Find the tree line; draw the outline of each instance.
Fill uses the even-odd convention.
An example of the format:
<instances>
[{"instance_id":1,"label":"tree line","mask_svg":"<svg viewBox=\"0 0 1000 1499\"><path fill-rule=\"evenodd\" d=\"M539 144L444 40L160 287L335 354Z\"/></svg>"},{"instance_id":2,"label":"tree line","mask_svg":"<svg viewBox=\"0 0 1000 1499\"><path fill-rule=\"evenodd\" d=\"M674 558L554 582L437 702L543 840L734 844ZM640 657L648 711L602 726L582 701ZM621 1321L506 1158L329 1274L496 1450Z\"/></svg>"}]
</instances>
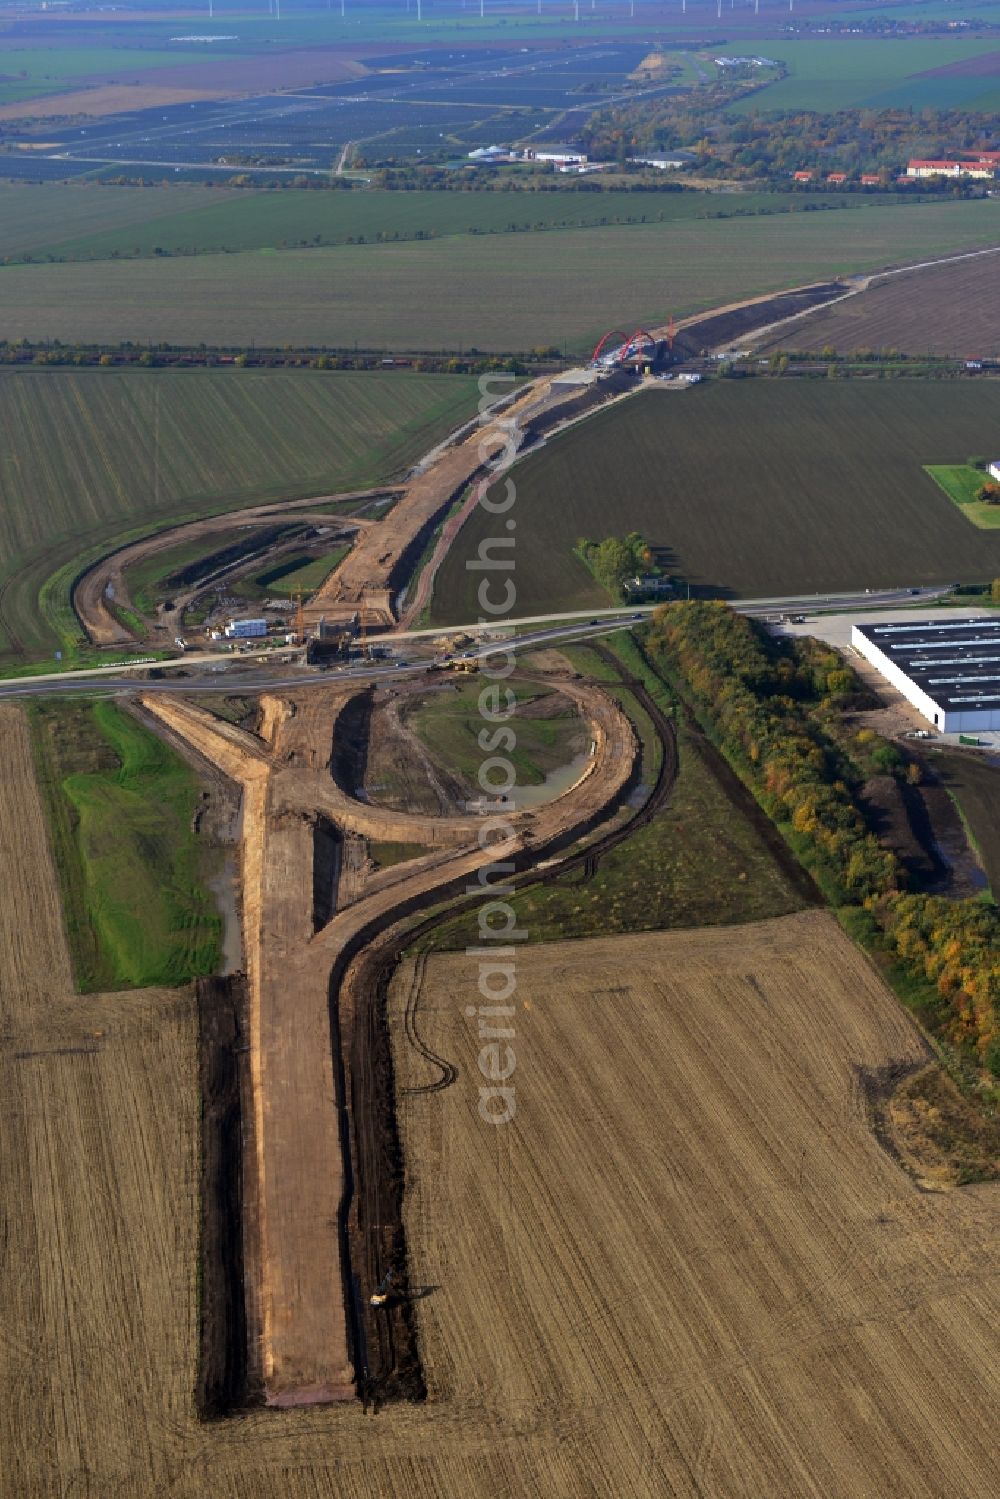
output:
<instances>
[{"instance_id":1,"label":"tree line","mask_svg":"<svg viewBox=\"0 0 1000 1499\"><path fill-rule=\"evenodd\" d=\"M906 873L894 853L882 845L869 827L859 793L873 768L904 774L904 762L895 747L873 734L848 737L842 729L842 709L859 687L853 673L836 654L812 642L776 642L754 623L718 602L668 604L653 616L649 648L816 878L833 904L866 914L895 961L910 977L933 986L935 997L930 1023L938 1035L967 1054L986 1075L1000 1079L1000 915L995 904L978 899L952 900L908 890Z\"/></svg>"},{"instance_id":2,"label":"tree line","mask_svg":"<svg viewBox=\"0 0 1000 1499\"><path fill-rule=\"evenodd\" d=\"M859 174L878 174L880 188L889 188L911 158L937 159L970 154L992 147L992 137L984 129L984 115L973 110L877 109L856 108L822 113L806 110L766 110L766 92L760 96L759 108L747 114L728 113L728 107L754 91L733 82L713 81L679 96L641 101L595 112L581 132L582 148L595 157L619 157L668 149L688 149L697 153L697 176L754 182L775 181L787 187L793 171L811 169L817 173L819 188L829 172L848 172L850 180L838 190L861 190ZM921 180L919 192L965 195L984 191L981 182Z\"/></svg>"}]
</instances>

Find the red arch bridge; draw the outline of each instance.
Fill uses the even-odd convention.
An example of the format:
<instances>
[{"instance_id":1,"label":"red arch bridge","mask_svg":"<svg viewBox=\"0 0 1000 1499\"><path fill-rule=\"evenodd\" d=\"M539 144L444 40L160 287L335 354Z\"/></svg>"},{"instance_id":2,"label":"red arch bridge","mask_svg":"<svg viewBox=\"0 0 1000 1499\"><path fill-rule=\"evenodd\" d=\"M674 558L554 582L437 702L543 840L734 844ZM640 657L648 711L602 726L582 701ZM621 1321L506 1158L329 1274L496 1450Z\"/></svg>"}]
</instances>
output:
<instances>
[{"instance_id":1,"label":"red arch bridge","mask_svg":"<svg viewBox=\"0 0 1000 1499\"><path fill-rule=\"evenodd\" d=\"M634 360L655 359L658 349L658 342L648 330L639 327L630 334L617 328L606 333L595 348L591 357L591 364L607 368L624 365Z\"/></svg>"}]
</instances>

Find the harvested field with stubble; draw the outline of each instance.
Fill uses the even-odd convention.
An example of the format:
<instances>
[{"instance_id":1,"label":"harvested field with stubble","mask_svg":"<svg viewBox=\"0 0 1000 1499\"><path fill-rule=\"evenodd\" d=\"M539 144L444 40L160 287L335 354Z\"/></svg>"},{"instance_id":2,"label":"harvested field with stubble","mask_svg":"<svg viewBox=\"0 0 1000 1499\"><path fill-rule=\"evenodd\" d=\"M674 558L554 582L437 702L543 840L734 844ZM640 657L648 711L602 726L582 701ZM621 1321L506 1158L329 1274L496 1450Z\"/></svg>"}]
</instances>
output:
<instances>
[{"instance_id":1,"label":"harvested field with stubble","mask_svg":"<svg viewBox=\"0 0 1000 1499\"><path fill-rule=\"evenodd\" d=\"M73 997L25 721L19 709L0 705L0 858L17 875L0 906L0 1028L3 1353L8 1394L0 1409L5 1484L20 1499L202 1499L211 1492L232 1499L485 1499L499 1493L541 1499L603 1495L869 1499L976 1499L995 1490L989 1406L995 1399L993 1188L924 1196L873 1140L853 1068L921 1057L913 1027L827 917L812 915L727 931L560 945L521 955L517 1032L519 1114L506 1131L482 1126L476 1113L474 1038L463 1011L476 982L460 958L432 959L420 990L418 1033L462 1066L457 1085L441 1093L404 1095L412 1282L428 1288L416 1309L431 1400L424 1406L389 1405L374 1420L357 1405L253 1414L201 1425L194 1412L198 1334L198 1061L195 1004L189 990ZM391 1012L401 1087L426 1084L428 1065L402 1038L412 972L401 973Z\"/></svg>"},{"instance_id":2,"label":"harvested field with stubble","mask_svg":"<svg viewBox=\"0 0 1000 1499\"><path fill-rule=\"evenodd\" d=\"M829 346L842 355L861 350L894 350L915 355L933 354L975 358L1000 356L1000 299L997 295L997 280L1000 275L1000 250L993 254L979 256L875 280L867 290L774 331L754 349L764 352L783 350L818 352Z\"/></svg>"},{"instance_id":3,"label":"harvested field with stubble","mask_svg":"<svg viewBox=\"0 0 1000 1499\"><path fill-rule=\"evenodd\" d=\"M911 1069L926 1053L911 1022L828 914L808 913L742 928L597 940L522 950L517 965L515 1119L503 1129L485 1126L477 1115L477 1032L465 1011L477 994L474 958L437 957L401 973L395 990L398 1084L417 1090L439 1075L402 1040L404 1010L426 1047L459 1067L457 1083L440 1093L403 1092L401 1118L409 1169L408 1237L413 1281L437 1287L419 1306L425 1376L438 1407L482 1423L484 1473L496 1484L511 1442L491 1433L524 1432L512 1493L676 1495L737 1499L985 1496L996 1491L1000 1470L992 1431L1000 1385L996 1361L998 1188L925 1195L879 1144L869 1122L868 1095L887 1068Z\"/></svg>"}]
</instances>

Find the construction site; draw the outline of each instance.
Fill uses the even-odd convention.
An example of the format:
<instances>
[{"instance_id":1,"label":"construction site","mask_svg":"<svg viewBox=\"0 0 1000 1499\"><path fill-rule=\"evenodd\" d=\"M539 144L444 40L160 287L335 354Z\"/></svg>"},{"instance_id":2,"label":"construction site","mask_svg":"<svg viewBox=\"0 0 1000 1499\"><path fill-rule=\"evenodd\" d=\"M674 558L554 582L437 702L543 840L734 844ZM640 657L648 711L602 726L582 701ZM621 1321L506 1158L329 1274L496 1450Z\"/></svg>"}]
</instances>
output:
<instances>
[{"instance_id":1,"label":"construction site","mask_svg":"<svg viewBox=\"0 0 1000 1499\"><path fill-rule=\"evenodd\" d=\"M104 681L120 714L197 783L182 826L225 857L225 957L182 986L75 988L73 935L31 708L0 704L6 762L0 847L20 878L3 908L6 1145L0 1152L14 1248L6 1346L15 1394L0 1416L17 1493L315 1495L727 1496L993 1494L997 1460L988 1436L994 1395L996 1129L967 1140L966 1105L921 1027L829 910L816 880L717 744L624 607L521 635L510 683L517 699L516 793L483 797L480 695L492 692L499 631L462 622L417 638L441 566L484 491L520 453L636 390L690 390L707 345L835 295L828 282L660 329L611 330L586 367L520 385L381 487L257 505L129 540L76 577L72 602L90 642L113 655L141 640L175 656L168 671ZM517 1111L494 1130L477 1107L484 1042L473 956L506 932L488 906L507 887L514 922L531 928L500 1034L517 1054ZM123 754L100 750L106 777L127 784Z\"/></svg>"},{"instance_id":2,"label":"construction site","mask_svg":"<svg viewBox=\"0 0 1000 1499\"><path fill-rule=\"evenodd\" d=\"M241 797L239 879L244 974L232 980L203 981L201 1001L208 1053L238 1033L239 1077L231 1076L228 1106L240 1119L227 1147L209 1155L215 1175L206 1185L209 1247L202 1399L209 1411L260 1401L277 1406L420 1395L422 1379L413 1331L401 1213L402 1180L384 1007L388 980L415 917L446 897L459 896L480 870L500 862L522 869L558 859L567 846L612 819L633 779L637 740L628 719L600 687L566 678L557 687L586 725L592 749L574 783L553 801L511 814L508 832L484 838L482 815L424 815L384 809L353 796L349 769L390 704L389 696L346 687L262 697L255 732L233 725L180 696L144 696L138 710L212 775L225 777ZM399 844L425 852L380 869L368 855L372 845Z\"/></svg>"},{"instance_id":3,"label":"construction site","mask_svg":"<svg viewBox=\"0 0 1000 1499\"><path fill-rule=\"evenodd\" d=\"M265 649L306 646L311 639L348 643L370 635L411 629L428 605L437 570L486 486L520 455L608 404L639 391L676 365L681 378L661 389L687 389L701 378L684 367L741 334L845 294L840 282L824 282L722 308L650 329L611 329L597 344L586 367L515 383L509 375L489 383L509 388L484 399L480 413L428 453L396 484L368 490L264 504L161 530L112 551L81 572L72 588L72 607L91 646L116 650L142 643L175 653L214 651L232 624L263 618L263 628L249 633ZM298 589L293 599L260 597L255 609L246 597L245 581L297 551L320 560L324 552L333 559L318 585ZM164 558L159 587L149 601L137 596L136 578L155 569L157 556ZM250 651L249 640L231 649Z\"/></svg>"}]
</instances>

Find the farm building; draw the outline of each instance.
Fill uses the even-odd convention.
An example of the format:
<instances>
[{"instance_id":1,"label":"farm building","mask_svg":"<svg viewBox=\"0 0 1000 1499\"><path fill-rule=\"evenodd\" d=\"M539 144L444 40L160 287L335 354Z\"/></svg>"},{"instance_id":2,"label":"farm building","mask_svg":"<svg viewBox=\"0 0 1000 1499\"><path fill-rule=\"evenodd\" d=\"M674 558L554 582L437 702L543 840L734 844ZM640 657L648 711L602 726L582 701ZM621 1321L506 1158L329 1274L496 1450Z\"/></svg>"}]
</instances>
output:
<instances>
[{"instance_id":1,"label":"farm building","mask_svg":"<svg viewBox=\"0 0 1000 1499\"><path fill-rule=\"evenodd\" d=\"M587 163L588 159L586 154L573 147L558 145L548 145L537 149L526 151L526 156L539 162L550 162L556 165L581 165Z\"/></svg>"},{"instance_id":2,"label":"farm building","mask_svg":"<svg viewBox=\"0 0 1000 1499\"><path fill-rule=\"evenodd\" d=\"M482 164L488 164L492 162L508 162L514 159L509 147L497 145L478 148L468 152L467 156L469 160Z\"/></svg>"},{"instance_id":3,"label":"farm building","mask_svg":"<svg viewBox=\"0 0 1000 1499\"><path fill-rule=\"evenodd\" d=\"M671 595L674 591L673 586L669 579L653 574L635 576L625 581L623 589L630 601L645 597L665 597Z\"/></svg>"},{"instance_id":4,"label":"farm building","mask_svg":"<svg viewBox=\"0 0 1000 1499\"><path fill-rule=\"evenodd\" d=\"M1000 616L955 620L929 620L853 626L852 643L855 649L876 667L933 726L945 733L1000 730Z\"/></svg>"},{"instance_id":5,"label":"farm building","mask_svg":"<svg viewBox=\"0 0 1000 1499\"><path fill-rule=\"evenodd\" d=\"M689 166L697 159L695 153L689 151L679 150L658 155L634 157L628 158L629 164L651 167L662 170L681 169Z\"/></svg>"},{"instance_id":6,"label":"farm building","mask_svg":"<svg viewBox=\"0 0 1000 1499\"><path fill-rule=\"evenodd\" d=\"M979 179L993 179L996 175L995 167L986 162L973 162L954 160L937 160L915 159L908 162L906 175L911 178L925 178L937 176L954 177L967 177Z\"/></svg>"}]
</instances>

